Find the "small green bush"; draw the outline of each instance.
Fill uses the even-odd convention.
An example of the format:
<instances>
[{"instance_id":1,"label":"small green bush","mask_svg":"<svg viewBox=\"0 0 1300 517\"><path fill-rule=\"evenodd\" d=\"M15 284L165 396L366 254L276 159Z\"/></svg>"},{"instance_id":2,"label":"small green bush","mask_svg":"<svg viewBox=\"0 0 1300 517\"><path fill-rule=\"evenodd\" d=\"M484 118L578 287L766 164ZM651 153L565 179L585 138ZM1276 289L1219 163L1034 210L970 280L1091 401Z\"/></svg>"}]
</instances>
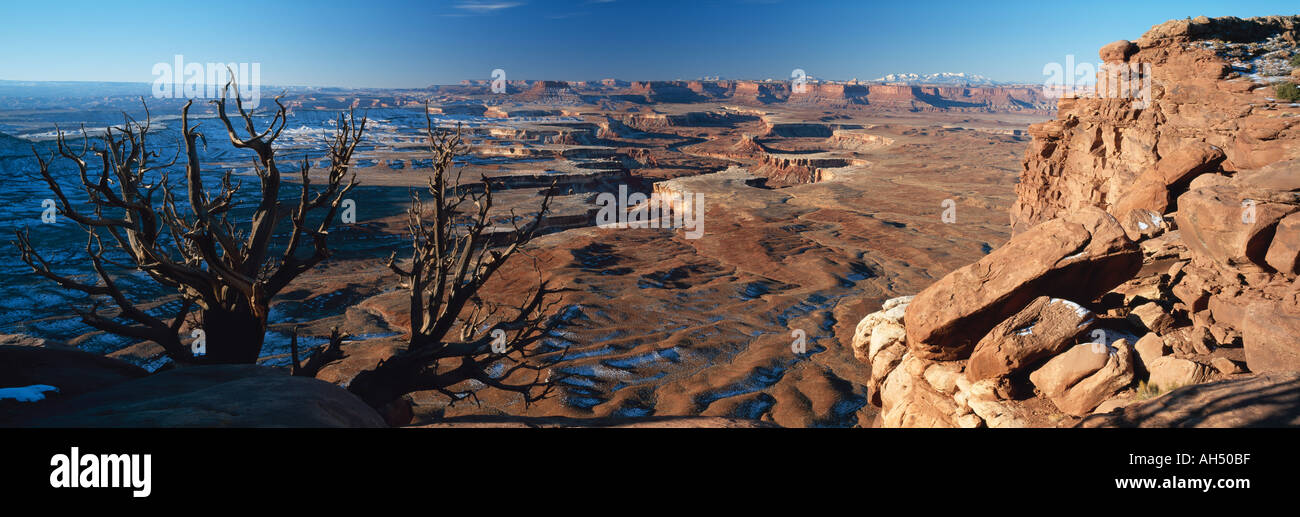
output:
<instances>
[{"instance_id":1,"label":"small green bush","mask_svg":"<svg viewBox=\"0 0 1300 517\"><path fill-rule=\"evenodd\" d=\"M1181 385L1176 385L1168 387L1162 387L1150 384L1146 381L1141 381L1137 387L1134 399L1140 401L1156 398L1177 388L1181 387Z\"/></svg>"},{"instance_id":2,"label":"small green bush","mask_svg":"<svg viewBox=\"0 0 1300 517\"><path fill-rule=\"evenodd\" d=\"M1158 387L1147 383L1146 381L1141 381L1136 391L1135 396L1135 400L1146 400L1157 397L1161 391Z\"/></svg>"},{"instance_id":3,"label":"small green bush","mask_svg":"<svg viewBox=\"0 0 1300 517\"><path fill-rule=\"evenodd\" d=\"M1280 100L1284 100L1292 102L1300 101L1300 88L1295 83L1289 82L1284 82L1274 85L1276 97Z\"/></svg>"},{"instance_id":4,"label":"small green bush","mask_svg":"<svg viewBox=\"0 0 1300 517\"><path fill-rule=\"evenodd\" d=\"M1293 55L1290 60L1290 64L1295 67L1300 67L1300 53L1296 53L1298 54Z\"/></svg>"}]
</instances>

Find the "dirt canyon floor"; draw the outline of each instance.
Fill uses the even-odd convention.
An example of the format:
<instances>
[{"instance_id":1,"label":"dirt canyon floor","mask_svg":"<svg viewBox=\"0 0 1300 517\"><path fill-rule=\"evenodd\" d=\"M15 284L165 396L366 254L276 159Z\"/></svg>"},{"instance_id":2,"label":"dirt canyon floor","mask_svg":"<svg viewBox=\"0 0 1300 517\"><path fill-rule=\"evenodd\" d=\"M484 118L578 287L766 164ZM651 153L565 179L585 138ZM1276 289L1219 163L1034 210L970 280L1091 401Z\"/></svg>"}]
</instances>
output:
<instances>
[{"instance_id":1,"label":"dirt canyon floor","mask_svg":"<svg viewBox=\"0 0 1300 517\"><path fill-rule=\"evenodd\" d=\"M846 83L810 85L807 90L769 81L515 81L499 94L485 82L346 98L312 92L284 100L304 126L290 129L284 155L309 156L341 110L370 107L377 115L351 165L363 187L352 192L346 208L357 217L329 227L333 256L274 297L258 366L170 368L157 344L111 342L61 311L31 311L11 322L23 335L0 335L0 374L64 390L45 417L0 400L0 421L56 425L275 425L869 427L1300 426L1300 110L1291 93L1300 79L1300 16L1173 20L1099 49L1105 64L1144 72L1124 80L1144 84L1139 95L1080 94L1049 100L1038 87L941 87ZM527 381L533 373L495 368L449 389L470 394L457 399L433 390L366 403L330 384L364 390L377 364L402 365L410 321L408 294L384 262L395 249L400 263L411 246L405 211L411 193L428 187L432 155L422 142L425 120L465 138L454 177L494 192L489 235L499 245L553 193L536 237L477 293L488 303L516 307L544 280L553 291L546 316L552 328L534 349L556 390L538 403L482 383ZM304 358L317 354L335 326L350 336L314 380L281 375L291 363L289 336L296 328ZM670 211L685 217L666 228L608 224L645 198L681 200ZM213 153L212 167L249 174L234 153ZM100 382L146 401L94 398ZM149 295L147 310L179 308L179 299ZM41 293L25 286L11 290L15 299L41 300ZM32 351L47 339L82 348ZM205 386L222 384L224 402ZM281 389L310 399L273 396Z\"/></svg>"},{"instance_id":2,"label":"dirt canyon floor","mask_svg":"<svg viewBox=\"0 0 1300 517\"><path fill-rule=\"evenodd\" d=\"M559 327L543 344L553 372L564 374L555 397L525 407L517 395L479 389L479 404L430 393L414 393L415 423L499 421L501 416L592 418L699 416L769 421L783 426L869 426L878 410L867 402L870 371L855 359L848 339L858 321L889 298L912 293L959 266L977 260L1011 236L1007 216L1028 139L1020 130L1051 115L1037 112L926 112L773 106L749 107L694 103L652 105L647 108L668 117L598 110L595 106L565 107L569 116L496 126L487 123L465 128L474 153L465 159L464 178L493 177L499 184L495 210L503 218L536 210L544 186L554 179L560 186L546 230L491 283L489 298L512 303L537 286L536 267L558 292L554 311ZM333 324L364 338L344 346L350 357L321 372L326 380L341 382L402 346L407 299L379 258L332 262L304 277L284 307L337 307L344 315L306 322L305 334L324 336ZM600 192L617 193L621 185L631 191L703 195L703 235L677 229L600 228L594 225ZM376 151L374 167L358 169L358 178L369 185L420 186L427 180L421 169L392 167L393 159L419 161L419 151ZM406 229L402 215L359 222L366 233L397 236ZM543 111L547 107L521 104L518 109ZM286 332L289 322L271 326Z\"/></svg>"}]
</instances>

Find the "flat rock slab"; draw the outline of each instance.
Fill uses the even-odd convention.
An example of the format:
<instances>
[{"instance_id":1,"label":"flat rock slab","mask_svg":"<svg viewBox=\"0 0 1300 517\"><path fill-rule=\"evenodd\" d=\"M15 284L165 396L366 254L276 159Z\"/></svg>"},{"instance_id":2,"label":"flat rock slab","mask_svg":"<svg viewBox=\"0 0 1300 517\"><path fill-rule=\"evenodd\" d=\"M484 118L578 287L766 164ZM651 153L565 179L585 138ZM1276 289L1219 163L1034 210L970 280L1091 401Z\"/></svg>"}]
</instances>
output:
<instances>
[{"instance_id":1,"label":"flat rock slab","mask_svg":"<svg viewBox=\"0 0 1300 517\"><path fill-rule=\"evenodd\" d=\"M131 363L70 348L54 348L42 346L0 346L0 388L36 384L45 384L58 387L62 395L76 395L148 375L147 371Z\"/></svg>"},{"instance_id":2,"label":"flat rock slab","mask_svg":"<svg viewBox=\"0 0 1300 517\"><path fill-rule=\"evenodd\" d=\"M1300 372L1300 310L1281 301L1266 300L1253 303L1247 307L1241 328L1247 366L1251 371L1260 373L1271 372Z\"/></svg>"},{"instance_id":3,"label":"flat rock slab","mask_svg":"<svg viewBox=\"0 0 1300 517\"><path fill-rule=\"evenodd\" d=\"M1009 242L978 261L950 273L918 294L908 306L904 319L908 346L919 357L932 360L967 359L977 343L998 324L1020 311L1038 296L1045 296L1087 302L1132 278L1142 267L1142 255L1139 247L1127 238L1118 221L1098 208L1085 207L1064 217L1047 221L1013 237Z\"/></svg>"},{"instance_id":4,"label":"flat rock slab","mask_svg":"<svg viewBox=\"0 0 1300 517\"><path fill-rule=\"evenodd\" d=\"M1157 398L1118 409L1109 413L1090 416L1079 423L1079 427L1281 427L1300 426L1300 372L1249 375L1221 381L1179 388Z\"/></svg>"},{"instance_id":5,"label":"flat rock slab","mask_svg":"<svg viewBox=\"0 0 1300 517\"><path fill-rule=\"evenodd\" d=\"M1073 339L1094 320L1094 315L1085 308L1071 301L1043 296L1034 300L1023 310L994 327L976 346L967 365L967 377L973 381L990 378L1007 376L1023 369L1035 362L1062 352L1073 344Z\"/></svg>"},{"instance_id":6,"label":"flat rock slab","mask_svg":"<svg viewBox=\"0 0 1300 517\"><path fill-rule=\"evenodd\" d=\"M1244 190L1236 185L1218 185L1188 191L1178 198L1179 211L1175 217L1185 243L1192 252L1210 258L1222 267L1254 270L1267 265L1266 254L1279 222L1288 215L1297 211L1297 207L1286 203L1268 202L1269 193Z\"/></svg>"},{"instance_id":7,"label":"flat rock slab","mask_svg":"<svg viewBox=\"0 0 1300 517\"><path fill-rule=\"evenodd\" d=\"M282 370L252 365L220 365L181 368L122 383L46 405L15 423L24 427L385 427L384 421L378 413L355 396L339 387L320 380L290 376Z\"/></svg>"},{"instance_id":8,"label":"flat rock slab","mask_svg":"<svg viewBox=\"0 0 1300 517\"><path fill-rule=\"evenodd\" d=\"M504 416L468 416L443 419L436 422L417 424L408 427L431 428L781 428L777 424L765 421L734 418L694 416L676 416L625 418L610 418L528 417Z\"/></svg>"},{"instance_id":9,"label":"flat rock slab","mask_svg":"<svg viewBox=\"0 0 1300 517\"><path fill-rule=\"evenodd\" d=\"M40 408L64 399L144 377L149 374L146 370L127 362L82 351L69 347L33 345L0 345L0 388L10 388L35 385L47 385L56 387L58 392L46 392L44 400L32 402L20 402L12 400L0 400L0 423L20 418Z\"/></svg>"},{"instance_id":10,"label":"flat rock slab","mask_svg":"<svg viewBox=\"0 0 1300 517\"><path fill-rule=\"evenodd\" d=\"M1130 385L1134 378L1133 358L1129 343L1122 339L1116 341L1112 346L1099 350L1098 344L1088 343L1075 346L1050 360L1029 376L1032 383L1064 413L1076 416L1086 416L1108 398Z\"/></svg>"}]
</instances>

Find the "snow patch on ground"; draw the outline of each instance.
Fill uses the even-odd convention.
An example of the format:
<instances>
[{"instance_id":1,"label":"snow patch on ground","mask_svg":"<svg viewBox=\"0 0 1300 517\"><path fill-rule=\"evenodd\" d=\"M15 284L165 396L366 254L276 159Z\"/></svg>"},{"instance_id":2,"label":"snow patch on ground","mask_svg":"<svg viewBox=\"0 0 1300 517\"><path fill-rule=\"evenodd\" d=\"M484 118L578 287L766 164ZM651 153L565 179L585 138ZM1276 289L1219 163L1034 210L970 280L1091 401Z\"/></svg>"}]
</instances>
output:
<instances>
[{"instance_id":1,"label":"snow patch on ground","mask_svg":"<svg viewBox=\"0 0 1300 517\"><path fill-rule=\"evenodd\" d=\"M0 388L0 400L13 399L19 402L36 402L45 399L45 392L59 392L58 388L53 386L40 384L20 387L6 388Z\"/></svg>"},{"instance_id":2,"label":"snow patch on ground","mask_svg":"<svg viewBox=\"0 0 1300 517\"><path fill-rule=\"evenodd\" d=\"M1077 303L1069 300L1058 298L1051 298L1048 304L1057 303L1061 303L1065 304L1076 312L1080 317L1085 318L1091 315L1091 311Z\"/></svg>"}]
</instances>

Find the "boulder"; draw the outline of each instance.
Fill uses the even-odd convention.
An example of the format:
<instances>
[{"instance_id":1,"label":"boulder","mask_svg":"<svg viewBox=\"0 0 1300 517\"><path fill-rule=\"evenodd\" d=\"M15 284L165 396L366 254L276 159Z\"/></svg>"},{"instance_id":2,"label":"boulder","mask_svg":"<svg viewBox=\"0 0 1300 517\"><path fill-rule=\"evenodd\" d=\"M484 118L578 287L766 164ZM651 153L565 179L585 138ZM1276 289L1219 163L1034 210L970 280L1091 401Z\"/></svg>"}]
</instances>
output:
<instances>
[{"instance_id":1,"label":"boulder","mask_svg":"<svg viewBox=\"0 0 1300 517\"><path fill-rule=\"evenodd\" d=\"M866 315L857 325L852 343L853 352L856 358L869 364L871 368L871 377L868 387L868 395L870 403L881 406L880 391L881 385L888 374L898 365L906 351L905 334L903 319L906 308L913 296L906 296L886 300L879 311Z\"/></svg>"},{"instance_id":2,"label":"boulder","mask_svg":"<svg viewBox=\"0 0 1300 517\"><path fill-rule=\"evenodd\" d=\"M1027 415L1015 404L1005 399L1005 383L993 379L971 382L961 372L961 363L928 361L907 353L885 380L881 389L882 404L878 422L881 427L1026 427Z\"/></svg>"},{"instance_id":3,"label":"boulder","mask_svg":"<svg viewBox=\"0 0 1300 517\"><path fill-rule=\"evenodd\" d=\"M1071 301L1043 296L1037 298L1021 311L994 327L975 347L967 364L966 375L972 381L1007 376L1033 364L1040 360L1061 353L1074 342L1074 338L1095 320L1094 315L1087 309Z\"/></svg>"},{"instance_id":4,"label":"boulder","mask_svg":"<svg viewBox=\"0 0 1300 517\"><path fill-rule=\"evenodd\" d=\"M1210 354L1218 344L1208 327L1199 326L1189 328L1185 327L1178 330L1182 338L1194 353L1204 355Z\"/></svg>"},{"instance_id":5,"label":"boulder","mask_svg":"<svg viewBox=\"0 0 1300 517\"><path fill-rule=\"evenodd\" d=\"M1224 150L1204 142L1196 141L1181 146L1161 156L1153 166L1141 172L1133 185L1125 187L1125 192L1111 212L1118 216L1124 216L1133 211L1144 210L1163 215L1169 209L1171 193L1180 193L1198 175L1218 169L1226 156Z\"/></svg>"},{"instance_id":6,"label":"boulder","mask_svg":"<svg viewBox=\"0 0 1300 517\"><path fill-rule=\"evenodd\" d=\"M1155 428L1188 427L1237 428L1248 427L1300 427L1300 373L1272 373L1241 376L1231 379L1183 387L1153 399L1129 405L1108 414L1093 415L1079 422L1078 427L1146 427Z\"/></svg>"},{"instance_id":7,"label":"boulder","mask_svg":"<svg viewBox=\"0 0 1300 517\"><path fill-rule=\"evenodd\" d=\"M1021 428L1029 425L1029 418L1023 410L1012 402L1007 400L1006 381L999 379L987 379L971 383L965 376L958 375L955 379L956 391L953 395L954 400L963 408L969 407L971 411L983 421L983 425L992 428Z\"/></svg>"},{"instance_id":8,"label":"boulder","mask_svg":"<svg viewBox=\"0 0 1300 517\"><path fill-rule=\"evenodd\" d=\"M1129 322L1140 328L1143 328L1151 332L1159 333L1163 333L1169 329L1174 323L1174 318L1162 307L1158 304L1153 302L1147 302L1132 309L1127 318Z\"/></svg>"},{"instance_id":9,"label":"boulder","mask_svg":"<svg viewBox=\"0 0 1300 517\"><path fill-rule=\"evenodd\" d=\"M1165 355L1154 360L1147 366L1149 372L1148 385L1156 387L1161 390L1170 390L1184 386L1202 383L1210 379L1210 370L1205 366L1190 360L1177 358Z\"/></svg>"},{"instance_id":10,"label":"boulder","mask_svg":"<svg viewBox=\"0 0 1300 517\"><path fill-rule=\"evenodd\" d=\"M0 345L0 387L7 387L38 384L52 385L59 388L59 393L65 397L91 392L148 375L148 371L130 363L70 348L54 348L42 346Z\"/></svg>"},{"instance_id":11,"label":"boulder","mask_svg":"<svg viewBox=\"0 0 1300 517\"><path fill-rule=\"evenodd\" d=\"M1120 219L1123 228L1128 238L1134 241L1139 241L1158 236L1165 230L1166 223L1160 213L1150 210L1138 208L1127 211Z\"/></svg>"},{"instance_id":12,"label":"boulder","mask_svg":"<svg viewBox=\"0 0 1300 517\"><path fill-rule=\"evenodd\" d=\"M1264 300L1248 305L1241 330L1247 367L1253 372L1261 373L1270 372L1293 372L1300 371L1300 310L1294 307L1286 307L1276 301Z\"/></svg>"},{"instance_id":13,"label":"boulder","mask_svg":"<svg viewBox=\"0 0 1300 517\"><path fill-rule=\"evenodd\" d=\"M120 383L82 395L53 402L16 421L16 425L27 427L384 427L384 421L376 411L342 388L320 380L290 376L283 370L253 365L215 365L179 368Z\"/></svg>"},{"instance_id":14,"label":"boulder","mask_svg":"<svg viewBox=\"0 0 1300 517\"><path fill-rule=\"evenodd\" d=\"M1241 347L1241 337L1239 332L1216 323L1211 325L1209 329L1211 336L1214 341L1216 346L1221 347Z\"/></svg>"},{"instance_id":15,"label":"boulder","mask_svg":"<svg viewBox=\"0 0 1300 517\"><path fill-rule=\"evenodd\" d=\"M1161 275L1155 274L1135 278L1122 284L1110 292L1121 296L1120 300L1123 307L1134 307L1153 300L1163 299L1162 280ZM1113 305L1113 296L1111 301Z\"/></svg>"},{"instance_id":16,"label":"boulder","mask_svg":"<svg viewBox=\"0 0 1300 517\"><path fill-rule=\"evenodd\" d=\"M1232 375L1244 372L1237 363L1226 357L1216 357L1211 360L1211 365L1223 375Z\"/></svg>"},{"instance_id":17,"label":"boulder","mask_svg":"<svg viewBox=\"0 0 1300 517\"><path fill-rule=\"evenodd\" d=\"M1139 210L1161 214L1165 213L1169 206L1169 188L1153 171L1140 176L1132 184L1127 185L1121 196L1110 211L1115 214L1123 215Z\"/></svg>"},{"instance_id":18,"label":"boulder","mask_svg":"<svg viewBox=\"0 0 1300 517\"><path fill-rule=\"evenodd\" d=\"M1204 142L1196 141L1181 146L1171 152L1164 154L1156 164L1153 172L1167 187L1190 181L1195 176L1218 169L1227 156L1222 149Z\"/></svg>"},{"instance_id":19,"label":"boulder","mask_svg":"<svg viewBox=\"0 0 1300 517\"><path fill-rule=\"evenodd\" d=\"M876 338L877 350L887 344L900 344L904 341L904 337L895 336L891 331L891 327L896 326L902 329L902 322L906 307L913 297L907 296L886 300L882 305L881 310L868 314L857 324L852 342L852 347L855 357L861 361L869 362L872 354L871 345L874 336L880 335Z\"/></svg>"},{"instance_id":20,"label":"boulder","mask_svg":"<svg viewBox=\"0 0 1300 517\"><path fill-rule=\"evenodd\" d=\"M1143 336L1135 343L1134 348L1137 354L1138 363L1141 365L1143 370L1150 371L1150 365L1157 359L1164 356L1168 350L1162 338L1158 335L1154 333L1148 333Z\"/></svg>"},{"instance_id":21,"label":"boulder","mask_svg":"<svg viewBox=\"0 0 1300 517\"><path fill-rule=\"evenodd\" d=\"M1300 270L1300 146L1300 120L1286 104L1263 102L1272 92L1239 73L1238 58L1254 49L1293 46L1300 38L1300 16L1275 16L1246 19L1231 17L1175 20L1153 28L1132 47L1122 41L1108 46L1100 53L1107 64L1140 63L1150 67L1151 84L1141 103L1098 97L1060 101L1055 120L1034 127L1010 210L1013 238L1054 218L1091 206L1105 209L1119 220L1129 240L1138 240L1146 260L1143 277L1159 277L1156 283L1134 282L1109 293L1095 305L1109 316L1128 316L1141 327L1158 331L1146 333L1137 348L1140 370L1153 366L1155 380L1178 378L1183 382L1202 381L1208 376L1246 377L1240 370L1271 369L1276 373L1300 370L1300 301L1296 300ZM907 316L909 347L920 347L912 326L912 310L930 304L919 297ZM1168 226L1142 228L1150 214L1158 214ZM1183 410L1189 419L1206 420L1191 403ZM1199 398L1229 412L1235 409L1212 398ZM1168 275L1157 274L1171 263Z\"/></svg>"},{"instance_id":22,"label":"boulder","mask_svg":"<svg viewBox=\"0 0 1300 517\"><path fill-rule=\"evenodd\" d=\"M1222 185L1188 191L1178 198L1179 208L1176 219L1185 243L1192 252L1209 258L1221 266L1232 268L1256 268L1267 265L1265 257L1279 221L1298 209L1292 205L1253 199L1234 186Z\"/></svg>"},{"instance_id":23,"label":"boulder","mask_svg":"<svg viewBox=\"0 0 1300 517\"><path fill-rule=\"evenodd\" d=\"M1127 61L1129 57L1138 51L1138 46L1127 40L1118 40L1102 47L1099 52L1100 57L1104 63L1115 63Z\"/></svg>"},{"instance_id":24,"label":"boulder","mask_svg":"<svg viewBox=\"0 0 1300 517\"><path fill-rule=\"evenodd\" d=\"M950 395L934 389L925 378L925 371L934 363L906 354L897 367L892 370L882 384L881 390L882 409L880 415L881 427L901 428L910 427L940 428L977 427L980 419L968 410L963 415L958 405Z\"/></svg>"},{"instance_id":25,"label":"boulder","mask_svg":"<svg viewBox=\"0 0 1300 517\"><path fill-rule=\"evenodd\" d=\"M1183 273L1170 288L1170 292L1179 300L1186 304L1192 312L1198 312L1207 309L1209 305L1211 292L1218 291L1220 286L1215 283L1216 277L1212 272L1196 266L1190 266L1183 269Z\"/></svg>"},{"instance_id":26,"label":"boulder","mask_svg":"<svg viewBox=\"0 0 1300 517\"><path fill-rule=\"evenodd\" d=\"M1202 188L1219 185L1226 185L1231 183L1231 177L1224 174L1216 173L1205 173L1194 177L1189 183L1188 188L1189 190Z\"/></svg>"},{"instance_id":27,"label":"boulder","mask_svg":"<svg viewBox=\"0 0 1300 517\"><path fill-rule=\"evenodd\" d=\"M1221 287L1211 289L1218 291L1213 296L1209 296L1206 306L1217 324L1224 324L1234 329L1241 330L1246 326L1246 319L1247 311L1253 304L1270 303L1268 299L1263 297L1258 291L1244 291L1235 288L1231 290Z\"/></svg>"},{"instance_id":28,"label":"boulder","mask_svg":"<svg viewBox=\"0 0 1300 517\"><path fill-rule=\"evenodd\" d=\"M1294 275L1300 272L1300 213L1293 213L1281 219L1278 224L1274 235L1265 255L1265 262L1275 270L1287 275Z\"/></svg>"},{"instance_id":29,"label":"boulder","mask_svg":"<svg viewBox=\"0 0 1300 517\"><path fill-rule=\"evenodd\" d=\"M1089 414L1104 401L1131 384L1135 378L1130 345L1122 339L1100 351L1096 350L1097 345L1092 343L1077 345L1052 359L1030 374L1030 381L1059 409L1066 414L1081 416Z\"/></svg>"},{"instance_id":30,"label":"boulder","mask_svg":"<svg viewBox=\"0 0 1300 517\"><path fill-rule=\"evenodd\" d=\"M66 398L96 391L148 375L146 370L127 362L81 351L75 348L48 342L39 339L11 338L5 340L10 343L24 343L17 345L0 345L0 388L11 388L38 385L52 386L56 389L47 391L39 401L21 402L10 399L0 399L0 424L21 418L40 408Z\"/></svg>"},{"instance_id":31,"label":"boulder","mask_svg":"<svg viewBox=\"0 0 1300 517\"><path fill-rule=\"evenodd\" d=\"M1095 207L1086 207L1064 217L1047 221L1013 237L1009 242L978 261L950 273L918 294L908 307L904 318L908 348L920 357L937 360L966 358L977 343L996 325L1019 311L1039 296L1090 301L1132 277L1140 269L1142 257L1139 247L1126 237L1120 224L1107 213Z\"/></svg>"}]
</instances>

